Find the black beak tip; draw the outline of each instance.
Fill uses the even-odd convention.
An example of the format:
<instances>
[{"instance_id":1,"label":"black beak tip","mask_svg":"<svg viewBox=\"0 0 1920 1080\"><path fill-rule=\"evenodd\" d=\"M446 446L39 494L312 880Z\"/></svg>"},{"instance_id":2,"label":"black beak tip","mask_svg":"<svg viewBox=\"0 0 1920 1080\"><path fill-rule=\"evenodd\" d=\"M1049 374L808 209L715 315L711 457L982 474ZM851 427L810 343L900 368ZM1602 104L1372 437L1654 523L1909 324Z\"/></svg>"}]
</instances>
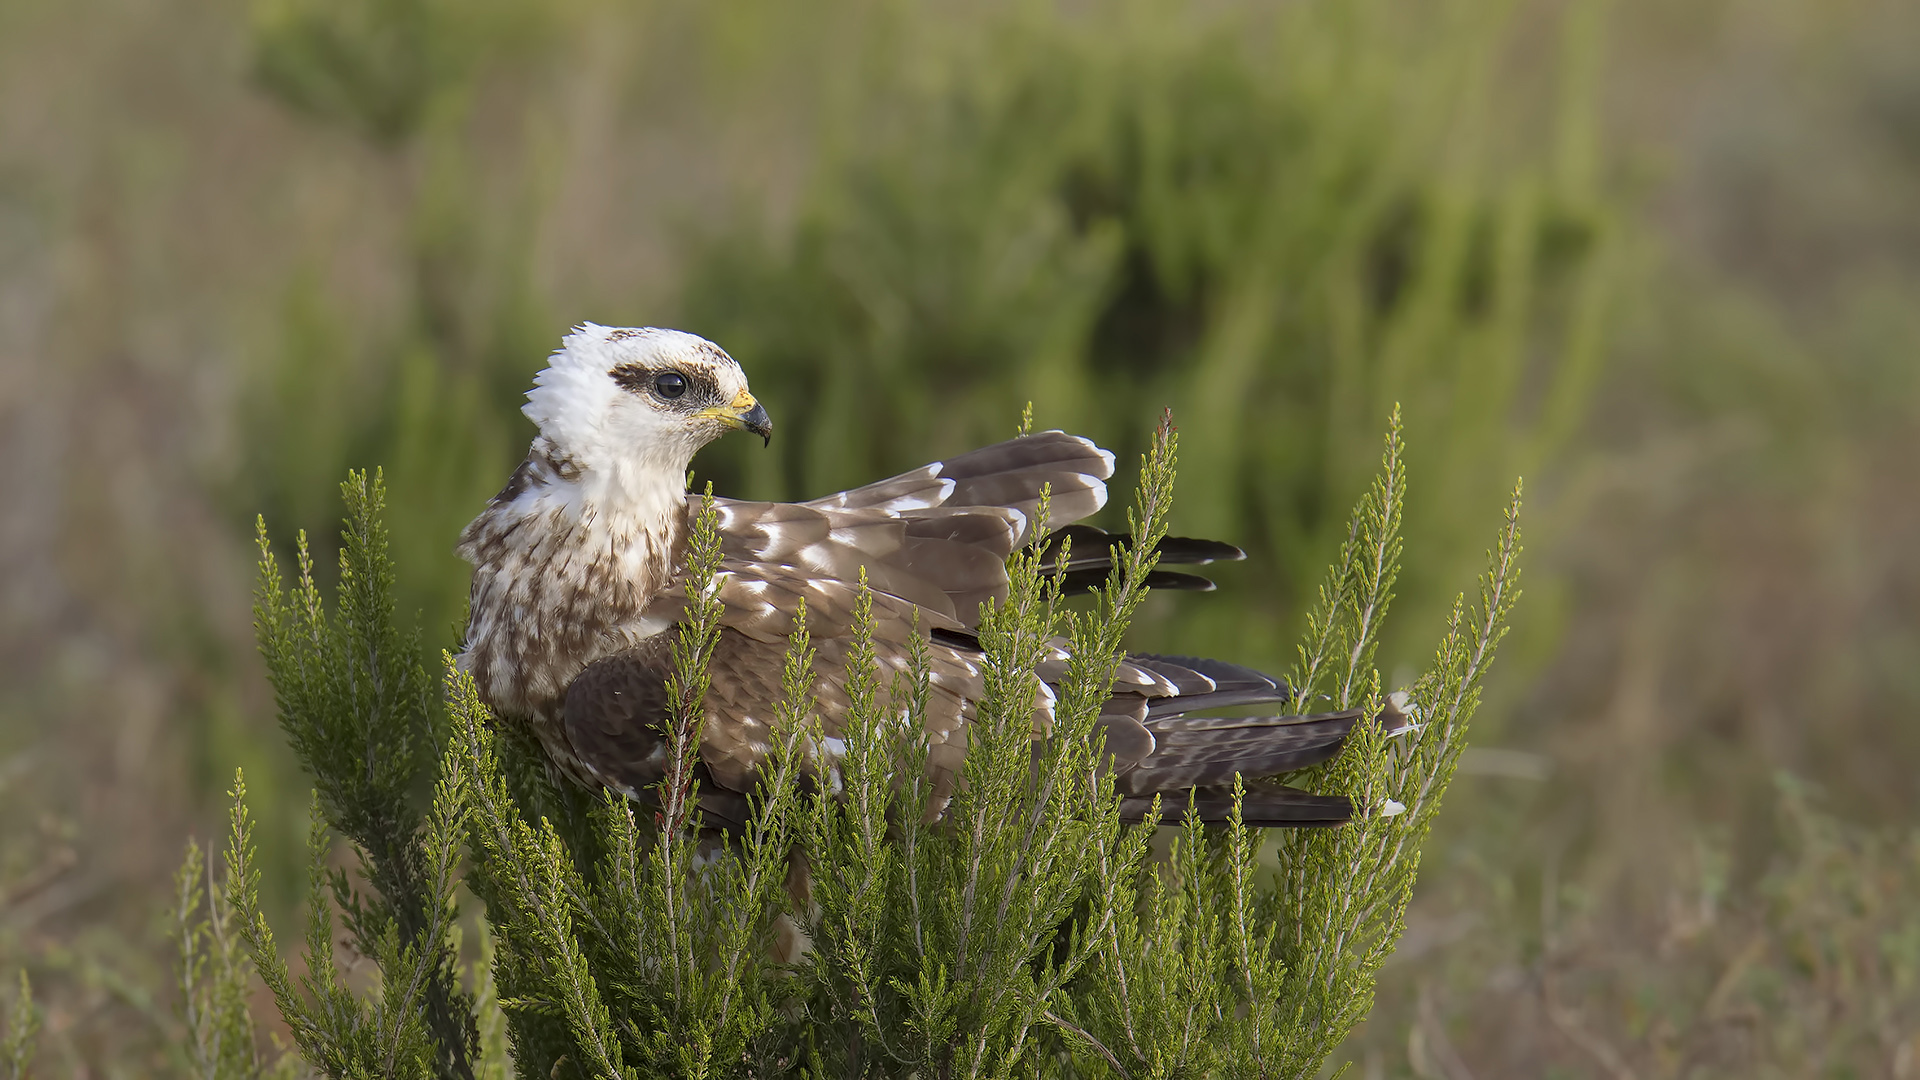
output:
<instances>
[{"instance_id":1,"label":"black beak tip","mask_svg":"<svg viewBox=\"0 0 1920 1080\"><path fill-rule=\"evenodd\" d=\"M771 418L763 406L756 403L741 419L744 427L752 433L759 434L763 437L763 446L770 445L772 429Z\"/></svg>"}]
</instances>

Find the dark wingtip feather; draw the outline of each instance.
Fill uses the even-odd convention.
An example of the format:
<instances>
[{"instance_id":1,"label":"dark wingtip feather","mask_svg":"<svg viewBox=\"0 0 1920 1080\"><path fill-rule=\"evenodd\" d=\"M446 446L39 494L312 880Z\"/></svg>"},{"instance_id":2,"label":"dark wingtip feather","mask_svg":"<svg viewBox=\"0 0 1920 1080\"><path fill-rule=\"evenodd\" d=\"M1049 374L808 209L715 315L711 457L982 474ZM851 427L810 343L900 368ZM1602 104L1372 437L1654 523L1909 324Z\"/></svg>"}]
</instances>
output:
<instances>
[{"instance_id":1,"label":"dark wingtip feather","mask_svg":"<svg viewBox=\"0 0 1920 1080\"><path fill-rule=\"evenodd\" d=\"M1217 586L1212 580L1200 576L1172 571L1153 570L1149 572L1143 584L1150 589L1207 592L1216 590ZM1067 595L1078 595L1091 592L1104 587L1109 578L1109 569L1081 569L1067 572L1062 578L1062 594Z\"/></svg>"},{"instance_id":2,"label":"dark wingtip feather","mask_svg":"<svg viewBox=\"0 0 1920 1080\"><path fill-rule=\"evenodd\" d=\"M1234 545L1219 541L1205 539L1169 536L1162 539L1157 548L1162 563L1197 565L1220 561L1237 561L1246 559L1246 552Z\"/></svg>"},{"instance_id":3,"label":"dark wingtip feather","mask_svg":"<svg viewBox=\"0 0 1920 1080\"><path fill-rule=\"evenodd\" d=\"M1285 680L1243 666L1209 658L1168 654L1136 654L1142 660L1178 665L1213 680L1216 689L1208 693L1154 698L1149 707L1149 715L1158 718L1222 708L1292 702L1297 697Z\"/></svg>"},{"instance_id":4,"label":"dark wingtip feather","mask_svg":"<svg viewBox=\"0 0 1920 1080\"><path fill-rule=\"evenodd\" d=\"M1241 820L1248 827L1269 828L1330 827L1345 824L1353 818L1354 810L1351 801L1345 797L1319 795L1292 788L1260 784L1247 786L1242 795ZM1232 821L1233 797L1232 789L1215 787L1164 793L1161 799L1159 823L1173 825L1183 822L1190 806L1203 824L1222 824ZM1145 821L1152 805L1151 797L1132 796L1121 800L1122 819L1131 823Z\"/></svg>"}]
</instances>

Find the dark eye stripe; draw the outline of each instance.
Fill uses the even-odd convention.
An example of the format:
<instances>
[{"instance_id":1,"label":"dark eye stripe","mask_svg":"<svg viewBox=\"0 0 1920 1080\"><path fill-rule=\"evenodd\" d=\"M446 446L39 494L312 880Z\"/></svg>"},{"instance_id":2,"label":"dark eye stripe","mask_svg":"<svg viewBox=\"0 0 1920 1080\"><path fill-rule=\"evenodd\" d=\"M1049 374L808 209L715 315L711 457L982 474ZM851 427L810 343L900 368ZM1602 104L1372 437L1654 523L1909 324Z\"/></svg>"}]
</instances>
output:
<instances>
[{"instance_id":1,"label":"dark eye stripe","mask_svg":"<svg viewBox=\"0 0 1920 1080\"><path fill-rule=\"evenodd\" d=\"M719 386L712 374L698 368L675 367L654 369L638 363L630 363L611 369L608 374L621 388L636 395L666 399L677 403L696 402L719 403ZM669 374L679 375L684 381L684 392L676 397L669 397L657 388L657 379Z\"/></svg>"}]
</instances>

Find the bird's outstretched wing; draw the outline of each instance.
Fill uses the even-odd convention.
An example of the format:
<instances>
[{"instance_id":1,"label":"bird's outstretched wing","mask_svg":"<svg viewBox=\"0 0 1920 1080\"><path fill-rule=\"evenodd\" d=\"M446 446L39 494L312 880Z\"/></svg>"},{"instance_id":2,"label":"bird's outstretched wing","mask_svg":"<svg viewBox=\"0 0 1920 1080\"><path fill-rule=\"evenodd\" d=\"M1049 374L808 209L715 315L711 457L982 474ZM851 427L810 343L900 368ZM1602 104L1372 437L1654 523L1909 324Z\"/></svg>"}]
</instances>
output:
<instances>
[{"instance_id":1,"label":"bird's outstretched wing","mask_svg":"<svg viewBox=\"0 0 1920 1080\"><path fill-rule=\"evenodd\" d=\"M735 823L770 746L786 643L803 600L817 655L815 693L829 755L838 748L849 704L843 683L863 573L871 596L882 695L910 665L909 638L918 634L931 660L931 692L925 720L937 797L949 794L960 772L973 705L985 693L977 629L981 602L1007 596L1006 559L1033 536L1042 488L1048 491L1050 546L1072 540L1063 586L1084 589L1102 581L1130 538L1074 523L1103 507L1114 457L1081 437L1046 432L1001 443L833 496L799 504L719 500L721 633L710 668L709 715L700 750L708 817ZM1232 801L1220 793L1236 776L1266 777L1324 761L1338 753L1359 712L1227 719L1192 715L1229 706L1288 705L1293 695L1284 682L1233 664L1187 657L1139 655L1121 664L1101 722L1126 813L1137 820L1160 792L1162 816L1175 821L1191 806L1206 820L1225 820ZM588 666L569 686L564 705L565 732L575 751L605 782L638 796L665 774L666 681L671 663L665 633ZM1243 812L1251 825L1337 824L1351 815L1346 801L1268 785L1250 785ZM1160 545L1162 563L1197 564L1243 557L1238 549L1217 542L1170 538ZM1053 685L1065 674L1065 639L1042 669L1032 728L1038 740L1052 729ZM686 597L676 584L648 607L645 622L654 627L678 622ZM1211 588L1206 578L1158 570L1157 587Z\"/></svg>"}]
</instances>

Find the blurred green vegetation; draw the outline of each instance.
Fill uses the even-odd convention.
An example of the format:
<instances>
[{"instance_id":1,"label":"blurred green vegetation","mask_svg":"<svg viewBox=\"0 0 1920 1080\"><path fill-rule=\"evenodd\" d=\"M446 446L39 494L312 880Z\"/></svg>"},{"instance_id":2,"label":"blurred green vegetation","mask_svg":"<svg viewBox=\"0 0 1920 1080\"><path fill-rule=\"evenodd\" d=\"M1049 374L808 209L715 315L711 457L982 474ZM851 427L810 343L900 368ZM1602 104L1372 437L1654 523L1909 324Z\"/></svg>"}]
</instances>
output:
<instances>
[{"instance_id":1,"label":"blurred green vegetation","mask_svg":"<svg viewBox=\"0 0 1920 1080\"><path fill-rule=\"evenodd\" d=\"M1421 616L1479 560L1477 526L1504 498L1503 478L1550 461L1582 416L1599 354L1600 248L1610 221L1586 180L1520 143L1517 160L1494 175L1479 158L1496 138L1484 62L1509 24L1473 6L1344 5L1292 7L1262 26L1138 6L1093 30L1031 15L961 55L952 75L885 94L859 140L833 152L786 231L728 232L690 259L682 319L749 359L757 388L796 429L780 455L727 446L721 476L764 498L827 491L1000 436L1025 400L1035 401L1038 423L1082 432L1136 461L1149 418L1168 406L1186 434L1178 528L1243 544L1254 562L1232 581L1252 603L1203 603L1180 630L1208 649L1231 643L1269 667L1284 663L1311 589L1343 529L1343 508L1367 473L1372 433L1395 401L1404 403L1423 479L1445 495L1417 503L1408 526L1429 547L1407 587ZM1586 94L1572 93L1552 125L1587 130Z\"/></svg>"},{"instance_id":2,"label":"blurred green vegetation","mask_svg":"<svg viewBox=\"0 0 1920 1080\"><path fill-rule=\"evenodd\" d=\"M525 451L520 392L571 322L674 324L716 339L742 361L781 428L773 450L723 443L696 463L729 495L809 496L1002 436L1029 399L1040 423L1089 433L1130 460L1163 406L1184 429L1175 530L1235 540L1253 553L1212 596L1155 599L1137 639L1278 667L1392 402L1404 404L1413 484L1391 672L1481 561L1481 533L1516 472L1529 481L1529 595L1479 728L1493 752L1466 758L1402 948L1354 1052L1368 1075L1729 1075L1768 1059L1836 1073L1919 1075L1910 975L1819 960L1912 938L1915 917L1842 888L1912 874L1913 851L1840 822L1912 823L1920 788L1920 226L1920 17L1903 4L1620 0L1157 4L680 3L213 0L0 5L0 414L10 460L0 538L0 968L29 961L49 1018L43 1069L145 1075L170 1033L156 936L182 834L206 823L232 765L246 765L268 850L297 851L307 793L275 731L245 619L251 521L334 537L334 485L348 466L385 466L403 598L432 642L453 640L466 585L451 539ZM1762 1015L1769 1043L1700 1036L1678 1056L1662 1016ZM295 902L292 865L269 868L269 904ZM1785 804L1779 769L1814 784ZM1812 845L1807 820L1843 839ZM1696 905L1709 863L1716 902Z\"/></svg>"}]
</instances>

